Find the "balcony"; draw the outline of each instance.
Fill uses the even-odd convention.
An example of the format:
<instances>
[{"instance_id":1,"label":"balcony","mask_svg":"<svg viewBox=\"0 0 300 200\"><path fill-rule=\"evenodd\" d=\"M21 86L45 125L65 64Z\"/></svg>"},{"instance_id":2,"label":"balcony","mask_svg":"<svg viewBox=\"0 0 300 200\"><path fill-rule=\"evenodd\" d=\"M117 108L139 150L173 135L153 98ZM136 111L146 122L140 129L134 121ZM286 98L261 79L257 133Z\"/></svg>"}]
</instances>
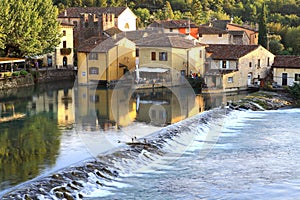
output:
<instances>
[{"instance_id":1,"label":"balcony","mask_svg":"<svg viewBox=\"0 0 300 200\"><path fill-rule=\"evenodd\" d=\"M70 55L72 51L72 49L70 48L61 48L60 50L60 54L63 55Z\"/></svg>"}]
</instances>

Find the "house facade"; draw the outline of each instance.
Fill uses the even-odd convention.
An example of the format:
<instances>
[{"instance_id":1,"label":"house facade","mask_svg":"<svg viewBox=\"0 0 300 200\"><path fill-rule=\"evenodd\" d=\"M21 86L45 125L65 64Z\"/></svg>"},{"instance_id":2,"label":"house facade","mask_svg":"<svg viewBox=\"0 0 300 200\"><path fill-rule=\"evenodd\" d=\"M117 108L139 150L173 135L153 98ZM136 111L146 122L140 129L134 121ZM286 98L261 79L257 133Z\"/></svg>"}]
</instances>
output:
<instances>
[{"instance_id":1,"label":"house facade","mask_svg":"<svg viewBox=\"0 0 300 200\"><path fill-rule=\"evenodd\" d=\"M157 20L152 23L147 27L150 28L158 28L163 29L164 33L178 33L187 35L191 35L193 37L197 39L198 37L198 27L193 23L189 21L191 20L185 20L181 19L183 20Z\"/></svg>"},{"instance_id":2,"label":"house facade","mask_svg":"<svg viewBox=\"0 0 300 200\"><path fill-rule=\"evenodd\" d=\"M114 37L106 39L106 38L93 37L83 43L78 49L78 80L79 84L87 85L92 84L98 84L98 83L107 85L111 83L120 79L126 72L135 69L135 43L123 37Z\"/></svg>"},{"instance_id":3,"label":"house facade","mask_svg":"<svg viewBox=\"0 0 300 200\"><path fill-rule=\"evenodd\" d=\"M255 45L210 45L206 48L207 54L205 80L207 84L208 88L213 88L224 89L225 91L238 90L242 90L246 89L251 86L256 85L260 85L260 82L264 80L268 75L272 64L274 60L274 55L270 52L261 46Z\"/></svg>"},{"instance_id":4,"label":"house facade","mask_svg":"<svg viewBox=\"0 0 300 200\"><path fill-rule=\"evenodd\" d=\"M74 26L74 45L75 47L79 46L80 41L82 41L94 36L98 36L103 34L103 32L109 29L117 29L121 31L129 31L136 30L136 17L132 11L127 7L71 7L66 9L58 15L58 20L64 23L73 24Z\"/></svg>"},{"instance_id":5,"label":"house facade","mask_svg":"<svg viewBox=\"0 0 300 200\"><path fill-rule=\"evenodd\" d=\"M198 34L199 38L198 39L200 43L209 44L229 44L233 43L231 41L230 33L229 35L228 31L213 27L209 26L199 26L198 30Z\"/></svg>"},{"instance_id":6,"label":"house facade","mask_svg":"<svg viewBox=\"0 0 300 200\"><path fill-rule=\"evenodd\" d=\"M204 66L205 46L199 43L195 40L188 39L185 35L181 34L169 33L156 33L158 34L153 34L139 40L136 43L138 51L138 69L141 74L139 75L141 79L151 79L155 79L162 80L168 82L172 82L172 84L180 84L186 76L190 75L191 73L195 73L200 75L204 75ZM149 74L152 72L154 74Z\"/></svg>"},{"instance_id":7,"label":"house facade","mask_svg":"<svg viewBox=\"0 0 300 200\"><path fill-rule=\"evenodd\" d=\"M258 31L254 29L248 27L235 24L231 23L228 23L226 27L228 31L244 31L246 34L249 42L247 43L250 45L258 45Z\"/></svg>"},{"instance_id":8,"label":"house facade","mask_svg":"<svg viewBox=\"0 0 300 200\"><path fill-rule=\"evenodd\" d=\"M73 68L74 64L74 54L73 31L74 25L65 23L61 23L60 26L60 32L61 36L59 45L55 48L53 52L51 53L46 54L41 57L43 65L38 67L51 67L59 69L60 68Z\"/></svg>"},{"instance_id":9,"label":"house facade","mask_svg":"<svg viewBox=\"0 0 300 200\"><path fill-rule=\"evenodd\" d=\"M300 79L300 56L288 56L278 55L277 57L276 55L274 62L272 66L273 72L273 81L277 83L278 85L282 86L293 85L294 81L299 83Z\"/></svg>"}]
</instances>

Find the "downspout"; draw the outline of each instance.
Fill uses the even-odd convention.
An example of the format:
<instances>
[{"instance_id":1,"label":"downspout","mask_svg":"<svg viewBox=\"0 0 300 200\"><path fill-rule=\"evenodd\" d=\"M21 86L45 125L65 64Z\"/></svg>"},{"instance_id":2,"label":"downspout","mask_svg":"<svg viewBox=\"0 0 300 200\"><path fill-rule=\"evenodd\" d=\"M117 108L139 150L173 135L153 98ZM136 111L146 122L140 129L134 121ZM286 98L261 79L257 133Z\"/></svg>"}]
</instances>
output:
<instances>
[{"instance_id":1,"label":"downspout","mask_svg":"<svg viewBox=\"0 0 300 200\"><path fill-rule=\"evenodd\" d=\"M108 68L108 60L109 62L108 55L109 55L107 50L106 55L106 84L108 85L109 74L107 73L109 73Z\"/></svg>"},{"instance_id":2,"label":"downspout","mask_svg":"<svg viewBox=\"0 0 300 200\"><path fill-rule=\"evenodd\" d=\"M86 66L87 72L86 70L87 81L88 86L89 84L89 74L88 61L88 53L86 53Z\"/></svg>"}]
</instances>

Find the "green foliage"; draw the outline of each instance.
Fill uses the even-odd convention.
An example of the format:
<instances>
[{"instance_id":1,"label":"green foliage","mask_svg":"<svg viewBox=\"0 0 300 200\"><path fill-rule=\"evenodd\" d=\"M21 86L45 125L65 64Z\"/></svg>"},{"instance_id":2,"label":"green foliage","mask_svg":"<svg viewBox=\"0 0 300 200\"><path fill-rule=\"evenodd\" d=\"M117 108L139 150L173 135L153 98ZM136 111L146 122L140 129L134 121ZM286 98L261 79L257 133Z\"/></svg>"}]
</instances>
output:
<instances>
[{"instance_id":1,"label":"green foliage","mask_svg":"<svg viewBox=\"0 0 300 200\"><path fill-rule=\"evenodd\" d=\"M291 94L294 99L299 100L300 98L300 84L295 82L292 87L291 85L288 89L289 93Z\"/></svg>"},{"instance_id":2,"label":"green foliage","mask_svg":"<svg viewBox=\"0 0 300 200\"><path fill-rule=\"evenodd\" d=\"M2 48L7 56L12 56L21 57L47 53L53 51L53 48L59 44L59 24L57 21L57 16L58 12L56 7L53 6L51 0L15 0L12 4L10 0L3 0L0 4L1 15L0 20L2 34L6 36L1 38Z\"/></svg>"},{"instance_id":3,"label":"green foliage","mask_svg":"<svg viewBox=\"0 0 300 200\"><path fill-rule=\"evenodd\" d=\"M25 76L29 73L25 70L21 70L20 73L20 75Z\"/></svg>"},{"instance_id":4,"label":"green foliage","mask_svg":"<svg viewBox=\"0 0 300 200\"><path fill-rule=\"evenodd\" d=\"M267 43L268 38L267 37L267 26L266 11L265 4L263 4L261 8L261 11L259 19L259 30L258 43L264 47L267 48L268 44Z\"/></svg>"},{"instance_id":5,"label":"green foliage","mask_svg":"<svg viewBox=\"0 0 300 200\"><path fill-rule=\"evenodd\" d=\"M13 71L12 76L15 77L19 76L19 72L14 72Z\"/></svg>"},{"instance_id":6,"label":"green foliage","mask_svg":"<svg viewBox=\"0 0 300 200\"><path fill-rule=\"evenodd\" d=\"M147 20L149 20L151 15L150 16L150 11L146 8L139 8L134 11L134 12L137 17L137 21L138 27L143 27L147 26L150 22Z\"/></svg>"},{"instance_id":7,"label":"green foliage","mask_svg":"<svg viewBox=\"0 0 300 200\"><path fill-rule=\"evenodd\" d=\"M298 28L290 27L292 28L288 28L286 35L286 46L287 48L291 48L293 54L296 55L300 55L300 26L296 27Z\"/></svg>"}]
</instances>

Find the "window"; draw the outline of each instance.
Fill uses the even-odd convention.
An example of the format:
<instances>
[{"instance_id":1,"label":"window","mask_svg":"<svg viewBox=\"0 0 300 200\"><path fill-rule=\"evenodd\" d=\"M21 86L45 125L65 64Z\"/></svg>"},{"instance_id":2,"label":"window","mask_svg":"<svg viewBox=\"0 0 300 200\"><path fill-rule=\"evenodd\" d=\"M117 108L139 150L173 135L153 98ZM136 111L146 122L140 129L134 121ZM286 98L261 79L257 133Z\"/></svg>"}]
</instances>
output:
<instances>
[{"instance_id":1,"label":"window","mask_svg":"<svg viewBox=\"0 0 300 200\"><path fill-rule=\"evenodd\" d=\"M65 41L63 41L63 48L67 48L67 42Z\"/></svg>"},{"instance_id":2,"label":"window","mask_svg":"<svg viewBox=\"0 0 300 200\"><path fill-rule=\"evenodd\" d=\"M156 52L151 52L151 60L156 60Z\"/></svg>"},{"instance_id":3,"label":"window","mask_svg":"<svg viewBox=\"0 0 300 200\"><path fill-rule=\"evenodd\" d=\"M160 52L159 55L159 60L162 61L167 61L167 52Z\"/></svg>"},{"instance_id":4,"label":"window","mask_svg":"<svg viewBox=\"0 0 300 200\"><path fill-rule=\"evenodd\" d=\"M295 74L295 81L300 81L300 74Z\"/></svg>"},{"instance_id":5,"label":"window","mask_svg":"<svg viewBox=\"0 0 300 200\"><path fill-rule=\"evenodd\" d=\"M199 34L199 37L202 38L204 36L201 34Z\"/></svg>"},{"instance_id":6,"label":"window","mask_svg":"<svg viewBox=\"0 0 300 200\"><path fill-rule=\"evenodd\" d=\"M78 23L77 21L73 21L74 26L77 27Z\"/></svg>"},{"instance_id":7,"label":"window","mask_svg":"<svg viewBox=\"0 0 300 200\"><path fill-rule=\"evenodd\" d=\"M199 53L199 58L202 58L202 50L200 50Z\"/></svg>"},{"instance_id":8,"label":"window","mask_svg":"<svg viewBox=\"0 0 300 200\"><path fill-rule=\"evenodd\" d=\"M252 62L249 62L249 66L251 69L252 65Z\"/></svg>"},{"instance_id":9,"label":"window","mask_svg":"<svg viewBox=\"0 0 300 200\"><path fill-rule=\"evenodd\" d=\"M228 83L233 83L233 77L228 77L228 81L227 79Z\"/></svg>"},{"instance_id":10,"label":"window","mask_svg":"<svg viewBox=\"0 0 300 200\"><path fill-rule=\"evenodd\" d=\"M98 60L98 54L96 53L89 53L89 60Z\"/></svg>"},{"instance_id":11,"label":"window","mask_svg":"<svg viewBox=\"0 0 300 200\"><path fill-rule=\"evenodd\" d=\"M170 28L170 32L173 32L173 30L174 29Z\"/></svg>"},{"instance_id":12,"label":"window","mask_svg":"<svg viewBox=\"0 0 300 200\"><path fill-rule=\"evenodd\" d=\"M67 31L63 30L63 36L66 36L66 32Z\"/></svg>"},{"instance_id":13,"label":"window","mask_svg":"<svg viewBox=\"0 0 300 200\"><path fill-rule=\"evenodd\" d=\"M259 58L258 61L257 67L260 68L261 65L260 60Z\"/></svg>"},{"instance_id":14,"label":"window","mask_svg":"<svg viewBox=\"0 0 300 200\"><path fill-rule=\"evenodd\" d=\"M270 58L268 56L267 62L267 66L270 66Z\"/></svg>"},{"instance_id":15,"label":"window","mask_svg":"<svg viewBox=\"0 0 300 200\"><path fill-rule=\"evenodd\" d=\"M91 74L95 75L99 74L99 69L95 67L90 67L89 70L89 74Z\"/></svg>"},{"instance_id":16,"label":"window","mask_svg":"<svg viewBox=\"0 0 300 200\"><path fill-rule=\"evenodd\" d=\"M218 34L218 37L222 37L222 34Z\"/></svg>"},{"instance_id":17,"label":"window","mask_svg":"<svg viewBox=\"0 0 300 200\"><path fill-rule=\"evenodd\" d=\"M136 57L139 57L139 48L136 48Z\"/></svg>"},{"instance_id":18,"label":"window","mask_svg":"<svg viewBox=\"0 0 300 200\"><path fill-rule=\"evenodd\" d=\"M223 69L228 69L229 67L229 61L223 60L221 61L220 62L220 68Z\"/></svg>"},{"instance_id":19,"label":"window","mask_svg":"<svg viewBox=\"0 0 300 200\"><path fill-rule=\"evenodd\" d=\"M129 29L129 24L127 22L125 25L125 29Z\"/></svg>"},{"instance_id":20,"label":"window","mask_svg":"<svg viewBox=\"0 0 300 200\"><path fill-rule=\"evenodd\" d=\"M98 103L99 101L99 96L97 95L90 95L90 102Z\"/></svg>"}]
</instances>

